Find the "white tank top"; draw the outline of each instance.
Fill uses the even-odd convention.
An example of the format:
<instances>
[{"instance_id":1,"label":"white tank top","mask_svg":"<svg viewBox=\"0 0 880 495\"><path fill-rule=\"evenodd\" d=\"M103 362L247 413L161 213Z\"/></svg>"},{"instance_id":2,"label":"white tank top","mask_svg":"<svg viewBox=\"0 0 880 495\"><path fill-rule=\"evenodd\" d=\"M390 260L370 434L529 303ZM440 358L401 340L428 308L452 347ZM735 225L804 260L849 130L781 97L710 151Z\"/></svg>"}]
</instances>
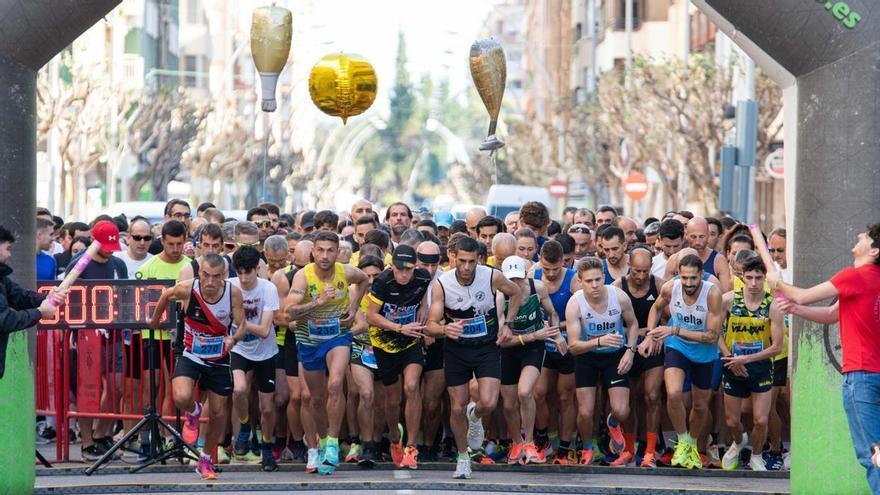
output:
<instances>
[{"instance_id":1,"label":"white tank top","mask_svg":"<svg viewBox=\"0 0 880 495\"><path fill-rule=\"evenodd\" d=\"M709 314L708 307L708 293L715 284L702 280L702 286L696 301L692 305L688 305L684 298L680 279L674 279L674 283L669 308L671 316L668 326L681 328L685 330L707 332L707 322ZM683 339L677 336L668 336L665 343L668 348L677 350L694 363L705 363L714 361L718 356L717 343L705 344Z\"/></svg>"},{"instance_id":2,"label":"white tank top","mask_svg":"<svg viewBox=\"0 0 880 495\"><path fill-rule=\"evenodd\" d=\"M444 292L444 311L447 322L456 321L463 321L465 326L463 334L456 343L464 345L479 345L488 342L493 342L497 339L498 323L495 295L492 286L493 269L486 266L478 265L472 283L463 287L456 278L456 270L451 270L443 274L439 280Z\"/></svg>"},{"instance_id":3,"label":"white tank top","mask_svg":"<svg viewBox=\"0 0 880 495\"><path fill-rule=\"evenodd\" d=\"M603 346L589 352L604 353L614 352L627 345L618 293L613 286L607 285L604 288L606 292L607 304L605 311L600 313L590 306L585 297L582 290L578 290L574 295L580 309L580 315L581 331L580 338L584 341L611 334L618 333L624 337L624 344L619 347L609 347Z\"/></svg>"}]
</instances>

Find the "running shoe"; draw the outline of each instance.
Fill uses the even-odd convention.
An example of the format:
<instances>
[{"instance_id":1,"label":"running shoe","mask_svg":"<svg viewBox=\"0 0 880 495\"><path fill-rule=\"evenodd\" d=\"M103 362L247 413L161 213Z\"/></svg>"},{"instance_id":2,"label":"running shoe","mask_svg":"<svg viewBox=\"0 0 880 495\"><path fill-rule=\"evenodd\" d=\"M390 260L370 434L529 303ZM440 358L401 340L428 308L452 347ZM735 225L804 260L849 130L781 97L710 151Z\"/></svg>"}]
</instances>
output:
<instances>
[{"instance_id":1,"label":"running shoe","mask_svg":"<svg viewBox=\"0 0 880 495\"><path fill-rule=\"evenodd\" d=\"M456 469L453 476L454 479L470 479L472 474L471 465L470 459L463 458L459 458L457 461Z\"/></svg>"},{"instance_id":2,"label":"running shoe","mask_svg":"<svg viewBox=\"0 0 880 495\"><path fill-rule=\"evenodd\" d=\"M261 463L260 461L261 469L266 472L272 472L277 471L278 467L277 463L274 457L270 451L268 451L263 453Z\"/></svg>"},{"instance_id":3,"label":"running shoe","mask_svg":"<svg viewBox=\"0 0 880 495\"><path fill-rule=\"evenodd\" d=\"M221 446L218 446L217 453L217 458L218 464L230 464L231 460L225 447Z\"/></svg>"},{"instance_id":4,"label":"running shoe","mask_svg":"<svg viewBox=\"0 0 880 495\"><path fill-rule=\"evenodd\" d=\"M690 443L683 440L679 440L676 445L675 450L670 462L670 465L674 467L686 467L690 450Z\"/></svg>"},{"instance_id":5,"label":"running shoe","mask_svg":"<svg viewBox=\"0 0 880 495\"><path fill-rule=\"evenodd\" d=\"M213 465L209 456L201 455L199 458L195 471L196 473L200 475L203 480L217 480L217 475L213 467Z\"/></svg>"},{"instance_id":6,"label":"running shoe","mask_svg":"<svg viewBox=\"0 0 880 495\"><path fill-rule=\"evenodd\" d=\"M523 457L523 444L516 442L512 442L509 449L507 457L507 464L512 465L519 464Z\"/></svg>"},{"instance_id":7,"label":"running shoe","mask_svg":"<svg viewBox=\"0 0 880 495\"><path fill-rule=\"evenodd\" d=\"M196 400L193 412L185 412L185 419L182 430L182 436L185 442L190 445L195 445L198 440L199 432L199 420L202 410L202 404Z\"/></svg>"},{"instance_id":8,"label":"running shoe","mask_svg":"<svg viewBox=\"0 0 880 495\"><path fill-rule=\"evenodd\" d=\"M721 468L721 461L717 444L713 444L707 447L707 465L714 468Z\"/></svg>"},{"instance_id":9,"label":"running shoe","mask_svg":"<svg viewBox=\"0 0 880 495\"><path fill-rule=\"evenodd\" d=\"M766 469L770 471L777 471L783 469L783 457L781 453L774 452L770 451L763 451L762 457L764 458Z\"/></svg>"},{"instance_id":10,"label":"running shoe","mask_svg":"<svg viewBox=\"0 0 880 495\"><path fill-rule=\"evenodd\" d=\"M753 471L767 471L765 463L761 455L752 454L749 462L748 467Z\"/></svg>"},{"instance_id":11,"label":"running shoe","mask_svg":"<svg viewBox=\"0 0 880 495\"><path fill-rule=\"evenodd\" d=\"M328 440L324 447L324 451L322 457L322 464L334 467L338 466L339 462L339 447L338 440Z\"/></svg>"},{"instance_id":12,"label":"running shoe","mask_svg":"<svg viewBox=\"0 0 880 495\"><path fill-rule=\"evenodd\" d=\"M298 462L302 463L306 462L308 448L302 440L297 440L292 443L288 448L290 453L291 460L294 462Z\"/></svg>"},{"instance_id":13,"label":"running shoe","mask_svg":"<svg viewBox=\"0 0 880 495\"><path fill-rule=\"evenodd\" d=\"M593 460L594 453L593 449L579 450L579 455L578 464L583 465L588 465L592 464Z\"/></svg>"},{"instance_id":14,"label":"running shoe","mask_svg":"<svg viewBox=\"0 0 880 495\"><path fill-rule=\"evenodd\" d=\"M365 469L373 468L377 461L376 456L376 446L371 442L367 442L369 443L364 444L360 457L358 461L358 466Z\"/></svg>"},{"instance_id":15,"label":"running shoe","mask_svg":"<svg viewBox=\"0 0 880 495\"><path fill-rule=\"evenodd\" d=\"M609 463L610 466L615 467L624 467L629 465L633 463L633 453L624 450L616 459Z\"/></svg>"},{"instance_id":16,"label":"running shoe","mask_svg":"<svg viewBox=\"0 0 880 495\"><path fill-rule=\"evenodd\" d=\"M522 445L522 452L520 460L520 463L524 465L527 464L541 464L545 463L545 459L540 455L534 443L530 442Z\"/></svg>"},{"instance_id":17,"label":"running shoe","mask_svg":"<svg viewBox=\"0 0 880 495\"><path fill-rule=\"evenodd\" d=\"M402 442L392 442L391 447L391 456L394 466L399 468L402 467L401 464L404 454L404 450Z\"/></svg>"},{"instance_id":18,"label":"running shoe","mask_svg":"<svg viewBox=\"0 0 880 495\"><path fill-rule=\"evenodd\" d=\"M345 458L345 463L358 463L360 459L362 451L362 446L358 443L351 443L349 450Z\"/></svg>"},{"instance_id":19,"label":"running shoe","mask_svg":"<svg viewBox=\"0 0 880 495\"><path fill-rule=\"evenodd\" d=\"M467 407L466 414L469 423L468 432L468 444L471 449L476 450L482 447L485 436L485 431L481 419L476 416L476 405L474 402L470 402Z\"/></svg>"},{"instance_id":20,"label":"running shoe","mask_svg":"<svg viewBox=\"0 0 880 495\"><path fill-rule=\"evenodd\" d=\"M646 452L644 455L640 464L640 467L645 468L656 468L657 466L656 457L656 453L650 453Z\"/></svg>"},{"instance_id":21,"label":"running shoe","mask_svg":"<svg viewBox=\"0 0 880 495\"><path fill-rule=\"evenodd\" d=\"M557 450L552 461L552 464L557 465L577 465L577 454L573 450L569 450L563 451Z\"/></svg>"},{"instance_id":22,"label":"running shoe","mask_svg":"<svg viewBox=\"0 0 880 495\"><path fill-rule=\"evenodd\" d=\"M703 469L703 462L700 454L698 450L696 444L695 439L690 445L689 451L687 459L687 463L686 467L690 469Z\"/></svg>"},{"instance_id":23,"label":"running shoe","mask_svg":"<svg viewBox=\"0 0 880 495\"><path fill-rule=\"evenodd\" d=\"M316 448L307 450L307 454L306 473L313 473L317 472L318 465L320 464L320 457L321 457L319 449Z\"/></svg>"},{"instance_id":24,"label":"running shoe","mask_svg":"<svg viewBox=\"0 0 880 495\"><path fill-rule=\"evenodd\" d=\"M612 454L619 454L625 447L625 440L623 432L622 424L618 423L617 426L612 426L611 423L612 415L609 414L606 420L608 431L610 437L609 448Z\"/></svg>"},{"instance_id":25,"label":"running shoe","mask_svg":"<svg viewBox=\"0 0 880 495\"><path fill-rule=\"evenodd\" d=\"M403 457L400 464L400 467L405 467L411 469L417 469L418 465L417 463L417 459L419 451L415 446L407 446L404 450Z\"/></svg>"},{"instance_id":26,"label":"running shoe","mask_svg":"<svg viewBox=\"0 0 880 495\"><path fill-rule=\"evenodd\" d=\"M740 451L742 450L742 446L737 444L735 441L726 450L721 462L721 466L723 470L733 470L738 467L740 459Z\"/></svg>"}]
</instances>

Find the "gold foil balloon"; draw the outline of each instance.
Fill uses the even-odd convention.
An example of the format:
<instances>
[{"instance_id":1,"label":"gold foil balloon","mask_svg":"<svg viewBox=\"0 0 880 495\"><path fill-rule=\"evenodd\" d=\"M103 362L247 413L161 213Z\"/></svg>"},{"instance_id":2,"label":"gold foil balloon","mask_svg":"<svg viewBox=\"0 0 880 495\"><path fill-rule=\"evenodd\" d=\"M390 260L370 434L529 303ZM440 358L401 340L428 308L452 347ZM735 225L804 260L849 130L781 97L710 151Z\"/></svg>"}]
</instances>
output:
<instances>
[{"instance_id":1,"label":"gold foil balloon","mask_svg":"<svg viewBox=\"0 0 880 495\"><path fill-rule=\"evenodd\" d=\"M368 109L376 98L378 83L374 69L370 63L362 57L352 54L332 54L324 57L312 68L309 78L309 91L313 102L325 114L342 118L344 125L349 117L359 115Z\"/></svg>"},{"instance_id":2,"label":"gold foil balloon","mask_svg":"<svg viewBox=\"0 0 880 495\"><path fill-rule=\"evenodd\" d=\"M506 62L504 53L500 44L493 39L475 41L471 47L469 59L471 75L477 90L490 116L490 124L487 138L480 144L480 150L496 151L505 145L495 135L498 118L506 83Z\"/></svg>"},{"instance_id":3,"label":"gold foil balloon","mask_svg":"<svg viewBox=\"0 0 880 495\"><path fill-rule=\"evenodd\" d=\"M287 62L291 44L292 28L292 13L287 9L273 5L255 9L252 16L251 35L251 49L254 62L261 78L262 98L261 109L266 112L274 112L277 106L275 96L278 77Z\"/></svg>"}]
</instances>

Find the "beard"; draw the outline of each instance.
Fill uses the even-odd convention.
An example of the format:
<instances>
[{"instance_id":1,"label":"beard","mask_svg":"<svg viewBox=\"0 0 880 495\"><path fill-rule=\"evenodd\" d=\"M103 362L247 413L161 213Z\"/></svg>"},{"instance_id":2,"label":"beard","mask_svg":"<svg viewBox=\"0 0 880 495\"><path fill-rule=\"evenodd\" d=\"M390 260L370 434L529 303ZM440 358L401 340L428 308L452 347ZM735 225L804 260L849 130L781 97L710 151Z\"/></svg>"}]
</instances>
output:
<instances>
[{"instance_id":1,"label":"beard","mask_svg":"<svg viewBox=\"0 0 880 495\"><path fill-rule=\"evenodd\" d=\"M682 288L685 293L690 296L694 295L697 291L699 287L700 286L683 286Z\"/></svg>"},{"instance_id":2,"label":"beard","mask_svg":"<svg viewBox=\"0 0 880 495\"><path fill-rule=\"evenodd\" d=\"M407 228L408 227L404 224L396 224L391 226L392 233L396 236L400 236Z\"/></svg>"}]
</instances>

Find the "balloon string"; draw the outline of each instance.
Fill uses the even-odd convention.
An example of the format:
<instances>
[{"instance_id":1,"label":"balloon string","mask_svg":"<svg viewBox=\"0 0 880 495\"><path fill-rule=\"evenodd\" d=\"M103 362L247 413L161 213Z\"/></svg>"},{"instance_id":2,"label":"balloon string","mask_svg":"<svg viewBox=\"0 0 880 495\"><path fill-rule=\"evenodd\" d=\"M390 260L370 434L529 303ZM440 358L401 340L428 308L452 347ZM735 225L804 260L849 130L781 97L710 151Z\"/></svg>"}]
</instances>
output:
<instances>
[{"instance_id":1,"label":"balloon string","mask_svg":"<svg viewBox=\"0 0 880 495\"><path fill-rule=\"evenodd\" d=\"M496 185L498 184L497 165L497 159L496 150L492 150L490 153L490 158L492 162L493 166L493 184Z\"/></svg>"},{"instance_id":2,"label":"balloon string","mask_svg":"<svg viewBox=\"0 0 880 495\"><path fill-rule=\"evenodd\" d=\"M261 202L266 203L267 175L267 161L269 141L269 134L270 130L269 123L269 117L264 111L264 140L262 180L262 187Z\"/></svg>"}]
</instances>

